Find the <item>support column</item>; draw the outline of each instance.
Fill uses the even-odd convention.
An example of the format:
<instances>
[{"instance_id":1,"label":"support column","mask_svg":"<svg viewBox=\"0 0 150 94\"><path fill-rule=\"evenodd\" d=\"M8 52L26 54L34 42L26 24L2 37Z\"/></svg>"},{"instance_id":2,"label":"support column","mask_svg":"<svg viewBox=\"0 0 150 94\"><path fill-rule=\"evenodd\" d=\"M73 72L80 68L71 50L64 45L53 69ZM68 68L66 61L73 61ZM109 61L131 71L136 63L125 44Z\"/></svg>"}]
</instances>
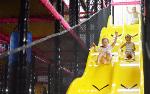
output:
<instances>
[{"instance_id":1,"label":"support column","mask_svg":"<svg viewBox=\"0 0 150 94\"><path fill-rule=\"evenodd\" d=\"M97 12L98 10L98 0L94 0L94 12Z\"/></svg>"},{"instance_id":2,"label":"support column","mask_svg":"<svg viewBox=\"0 0 150 94\"><path fill-rule=\"evenodd\" d=\"M55 89L54 91L55 85L55 79L54 75L55 73L53 69L54 69L54 64L49 64L48 67L48 94L55 94Z\"/></svg>"},{"instance_id":3,"label":"support column","mask_svg":"<svg viewBox=\"0 0 150 94\"><path fill-rule=\"evenodd\" d=\"M19 54L18 70L17 71L17 84L16 82L17 86L16 84L17 89L16 94L29 94L29 62L27 62L27 54L26 50L28 49L21 51L20 50ZM22 46L27 44L27 34L28 28L27 24L29 11L29 0L21 0L20 16L19 21L19 25L18 29L19 33L19 46Z\"/></svg>"},{"instance_id":4,"label":"support column","mask_svg":"<svg viewBox=\"0 0 150 94\"><path fill-rule=\"evenodd\" d=\"M144 60L143 63L144 67L143 65L144 73L144 94L150 94L150 88L149 90L150 84L150 79L149 81L150 77L150 62L149 64L150 60L150 36L149 38L150 32L149 33L150 29L150 8L149 4L150 6L150 1L148 0L142 0L143 7L142 6L142 13L145 14L143 13L144 11L145 10L146 14L145 12L146 15L143 15L142 24L142 33L143 37L142 35L143 41L142 43L143 47L143 56ZM144 8L145 8L144 10L143 9Z\"/></svg>"},{"instance_id":5,"label":"support column","mask_svg":"<svg viewBox=\"0 0 150 94\"><path fill-rule=\"evenodd\" d=\"M112 6L112 24L114 24L114 6Z\"/></svg>"},{"instance_id":6,"label":"support column","mask_svg":"<svg viewBox=\"0 0 150 94\"><path fill-rule=\"evenodd\" d=\"M26 57L26 52L24 51L20 51L20 52L13 54L12 53L9 57L8 70L8 81L7 88L6 90L7 94L29 94L28 71ZM27 41L27 28L28 12L29 4L29 0L19 0L21 1L20 10L20 16L18 24L18 31L20 32L13 32L11 38L11 43L10 47L11 49L9 50L12 50L20 46L22 46L26 44L27 43L26 39Z\"/></svg>"},{"instance_id":7,"label":"support column","mask_svg":"<svg viewBox=\"0 0 150 94\"><path fill-rule=\"evenodd\" d=\"M61 75L62 75L60 67L61 59L60 50L61 52L60 43L60 39L59 37L55 37L54 40L54 44L55 48L54 52L55 50L54 54L55 52L54 56L55 56L54 58L55 62L51 64L48 65L48 94L61 94L62 92L62 79ZM64 15L64 11L62 11L62 8L65 6L62 6L62 0L58 0L54 3L56 3L56 6L55 6L58 13L61 14L62 14L62 16ZM59 20L55 20L55 33L59 33L61 30L60 31L61 27L60 22Z\"/></svg>"},{"instance_id":8,"label":"support column","mask_svg":"<svg viewBox=\"0 0 150 94\"><path fill-rule=\"evenodd\" d=\"M78 5L78 0L70 0L69 9L69 22L70 26L74 26L74 25L78 24L79 13L78 8L79 8Z\"/></svg>"},{"instance_id":9,"label":"support column","mask_svg":"<svg viewBox=\"0 0 150 94\"><path fill-rule=\"evenodd\" d=\"M55 78L55 94L61 94L62 92L62 83L63 85L62 81L62 77L61 74L62 76L60 65L61 67L61 56L60 51L61 53L60 43L60 39L61 38L57 37L55 39L55 76L54 74ZM62 12L62 0L57 0L56 3L56 9L59 14L63 13ZM61 30L61 26L59 21L57 19L55 22L55 33L59 33Z\"/></svg>"},{"instance_id":10,"label":"support column","mask_svg":"<svg viewBox=\"0 0 150 94\"><path fill-rule=\"evenodd\" d=\"M79 9L78 0L70 0L69 9L69 22L70 26L76 26L74 25L78 24L79 18ZM77 59L78 59L77 52L78 54L77 50L78 46L76 45L78 45L76 41L74 43L74 63L72 64L74 69L74 76L75 78L78 74L79 67L79 63ZM78 28L73 29L76 31L79 31ZM78 34L81 32L77 32Z\"/></svg>"},{"instance_id":11,"label":"support column","mask_svg":"<svg viewBox=\"0 0 150 94\"><path fill-rule=\"evenodd\" d=\"M86 27L86 43L88 49L90 46L90 39L89 28L89 24L87 22ZM88 5L89 7L88 6L86 11L87 13L87 18L91 17L90 16L90 4L90 0L87 0L86 5L87 3L87 7Z\"/></svg>"},{"instance_id":12,"label":"support column","mask_svg":"<svg viewBox=\"0 0 150 94\"><path fill-rule=\"evenodd\" d=\"M105 1L101 0L101 9L105 8L104 7L104 2Z\"/></svg>"}]
</instances>

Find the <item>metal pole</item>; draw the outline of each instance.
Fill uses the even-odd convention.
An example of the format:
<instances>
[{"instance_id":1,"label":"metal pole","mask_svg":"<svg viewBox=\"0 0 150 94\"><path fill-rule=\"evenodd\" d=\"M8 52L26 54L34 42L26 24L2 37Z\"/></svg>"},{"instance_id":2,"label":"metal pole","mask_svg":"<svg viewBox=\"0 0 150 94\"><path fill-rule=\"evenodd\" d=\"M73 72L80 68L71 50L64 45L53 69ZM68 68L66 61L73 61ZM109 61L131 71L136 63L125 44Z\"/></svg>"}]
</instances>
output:
<instances>
[{"instance_id":1,"label":"metal pole","mask_svg":"<svg viewBox=\"0 0 150 94\"><path fill-rule=\"evenodd\" d=\"M112 24L114 24L114 6L112 6Z\"/></svg>"},{"instance_id":2,"label":"metal pole","mask_svg":"<svg viewBox=\"0 0 150 94\"><path fill-rule=\"evenodd\" d=\"M70 5L69 10L69 24L72 26L76 25L77 23L78 25L79 13L79 6L78 8L79 4L78 6L78 0L70 0L70 4L68 5ZM74 43L74 57L75 55L74 59L74 63L72 64L74 69L74 76L75 78L78 74L78 69L79 65L77 59L78 59L77 52L77 46L78 48L76 41ZM78 31L78 28L73 29L76 31Z\"/></svg>"},{"instance_id":3,"label":"metal pole","mask_svg":"<svg viewBox=\"0 0 150 94\"><path fill-rule=\"evenodd\" d=\"M150 62L149 64L150 60L150 56L149 58L150 52L149 54L150 50L150 36L149 38L150 31L149 33L150 29L150 8L149 4L150 6L150 1L148 0L142 0L142 6L144 7L141 7L143 15L145 10L145 13L146 11L145 15L142 16L142 33L143 37L142 35L143 41L142 43L143 47L143 56L144 60L143 63L144 67L143 65L144 73L144 94L150 94L150 88L149 90L150 84L150 79L149 81L150 77Z\"/></svg>"},{"instance_id":4,"label":"metal pole","mask_svg":"<svg viewBox=\"0 0 150 94\"><path fill-rule=\"evenodd\" d=\"M28 84L27 79L28 78L27 75L27 68L25 67L26 63L26 55L25 51L20 51L22 52L16 53L10 56L9 64L8 65L8 82L6 90L7 94L28 94L29 92ZM19 34L17 32L14 32L14 35L16 35L16 36L14 36L12 34L12 43L13 43L14 43L14 39L17 43L17 39L19 37L18 41L20 42L15 44L15 46L17 47L19 43L19 46L24 46L22 45L26 44L27 28L28 9L29 5L29 0L21 0L20 11L19 26L18 28ZM17 38L17 35L17 33L19 36ZM11 56L12 56L14 57L11 58ZM14 45L14 44L11 44L13 45ZM18 58L15 58L16 57ZM15 59L12 59L13 58Z\"/></svg>"},{"instance_id":5,"label":"metal pole","mask_svg":"<svg viewBox=\"0 0 150 94\"><path fill-rule=\"evenodd\" d=\"M101 0L101 9L105 8L104 7L104 5L102 4L104 4L103 0Z\"/></svg>"},{"instance_id":6,"label":"metal pole","mask_svg":"<svg viewBox=\"0 0 150 94\"><path fill-rule=\"evenodd\" d=\"M88 49L90 46L90 36L89 32L90 32L89 28L89 24L87 22L86 27L86 44ZM90 0L87 0L86 5L87 3L87 6L89 6L89 7L87 7L87 10L86 9L87 13L87 18L91 17L90 16L90 5Z\"/></svg>"},{"instance_id":7,"label":"metal pole","mask_svg":"<svg viewBox=\"0 0 150 94\"><path fill-rule=\"evenodd\" d=\"M64 8L65 8L64 5L65 7L64 1L61 5L61 14L64 18L64 11L65 13Z\"/></svg>"},{"instance_id":8,"label":"metal pole","mask_svg":"<svg viewBox=\"0 0 150 94\"><path fill-rule=\"evenodd\" d=\"M6 89L7 89L7 80L8 80L7 77L8 76L8 63L5 64L5 71L4 71L5 73L4 73L4 91L3 91L4 92L3 94L6 94ZM8 57L6 57L7 58L6 60L6 62L8 62ZM8 48L8 47L7 47ZM8 49L7 50L8 50Z\"/></svg>"},{"instance_id":9,"label":"metal pole","mask_svg":"<svg viewBox=\"0 0 150 94\"><path fill-rule=\"evenodd\" d=\"M32 56L32 62L29 66L29 71L30 69L29 75L30 73L29 77L30 75L29 79L30 77L29 82L30 85L29 86L29 94L35 94L35 89L34 91L35 85L35 73L34 68L35 62L35 58L36 57Z\"/></svg>"},{"instance_id":10,"label":"metal pole","mask_svg":"<svg viewBox=\"0 0 150 94\"><path fill-rule=\"evenodd\" d=\"M55 94L54 87L54 82L55 84L54 79L53 73L54 74L53 70L52 70L54 66L52 65L54 64L49 64L48 67L48 94Z\"/></svg>"},{"instance_id":11,"label":"metal pole","mask_svg":"<svg viewBox=\"0 0 150 94\"><path fill-rule=\"evenodd\" d=\"M19 52L19 61L18 65L19 65L18 67L17 82L18 80L17 85L17 93L15 94L29 94L29 72L28 67L29 69L28 65L29 67L28 63L30 63L26 61L26 54L27 56L26 50L22 50L24 51ZM28 32L27 28L28 29L27 25L28 17L29 4L29 0L21 0L21 5L20 16L19 23L19 27L18 29L20 34L19 35L19 46L22 46L27 44L27 30Z\"/></svg>"},{"instance_id":12,"label":"metal pole","mask_svg":"<svg viewBox=\"0 0 150 94\"><path fill-rule=\"evenodd\" d=\"M78 0L70 0L70 2L69 6L70 4L69 9L69 22L70 26L74 26L74 25L78 24L78 20L79 16L78 18L79 14L78 11L79 13L78 8Z\"/></svg>"},{"instance_id":13,"label":"metal pole","mask_svg":"<svg viewBox=\"0 0 150 94\"><path fill-rule=\"evenodd\" d=\"M60 39L61 38L57 37L55 39L55 62L56 60L55 65L55 74L56 72L55 77L55 94L61 94L62 92L61 93L62 89L61 91L62 87L61 89L62 84L62 80L60 79L62 79L61 74L61 69L60 68L61 62L60 58L61 60L60 50L61 52L60 43ZM62 6L62 0L57 0L56 3L56 8L57 12L61 14L62 8L61 10ZM61 26L59 21L57 19L55 22L55 33L56 33L60 32Z\"/></svg>"},{"instance_id":14,"label":"metal pole","mask_svg":"<svg viewBox=\"0 0 150 94\"><path fill-rule=\"evenodd\" d=\"M97 12L98 10L98 0L94 0L94 12Z\"/></svg>"}]
</instances>

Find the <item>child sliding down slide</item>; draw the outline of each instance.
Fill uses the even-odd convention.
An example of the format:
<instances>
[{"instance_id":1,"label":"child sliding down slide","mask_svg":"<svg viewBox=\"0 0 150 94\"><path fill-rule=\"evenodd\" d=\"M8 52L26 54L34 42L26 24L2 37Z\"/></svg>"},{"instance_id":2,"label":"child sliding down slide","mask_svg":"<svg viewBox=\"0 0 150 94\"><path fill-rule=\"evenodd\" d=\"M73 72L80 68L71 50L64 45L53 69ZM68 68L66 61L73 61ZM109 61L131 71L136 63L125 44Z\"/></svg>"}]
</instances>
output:
<instances>
[{"instance_id":1,"label":"child sliding down slide","mask_svg":"<svg viewBox=\"0 0 150 94\"><path fill-rule=\"evenodd\" d=\"M132 36L128 34L125 36L125 38L126 42L121 46L121 51L123 52L122 48L125 47L126 47L125 54L125 60L135 60L135 44L131 41L131 37L132 38L138 35L139 34L137 34L133 36Z\"/></svg>"},{"instance_id":2,"label":"child sliding down slide","mask_svg":"<svg viewBox=\"0 0 150 94\"><path fill-rule=\"evenodd\" d=\"M99 53L97 61L98 66L100 63L105 64L109 64L110 63L112 59L112 56L111 51L114 46L115 46L117 39L117 37L121 36L117 34L119 33L117 32L115 32L115 37L114 41L110 46L109 41L109 39L107 38L102 38L102 44L99 48L98 51ZM94 50L96 50L96 46L94 42L93 44Z\"/></svg>"}]
</instances>

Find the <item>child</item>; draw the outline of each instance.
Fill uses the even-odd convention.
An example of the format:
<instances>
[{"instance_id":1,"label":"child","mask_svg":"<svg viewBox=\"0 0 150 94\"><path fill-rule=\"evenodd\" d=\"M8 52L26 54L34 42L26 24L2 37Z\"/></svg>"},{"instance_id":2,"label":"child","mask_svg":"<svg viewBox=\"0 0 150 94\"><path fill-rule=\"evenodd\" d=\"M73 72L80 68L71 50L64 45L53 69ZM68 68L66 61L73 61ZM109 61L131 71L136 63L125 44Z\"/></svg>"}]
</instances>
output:
<instances>
[{"instance_id":1,"label":"child","mask_svg":"<svg viewBox=\"0 0 150 94\"><path fill-rule=\"evenodd\" d=\"M106 64L110 63L112 58L111 51L112 49L115 45L117 40L118 34L118 32L115 32L115 38L114 42L110 45L109 46L109 42L108 38L103 38L102 41L102 46L100 46L99 50L98 48L99 53L98 57L97 64L100 64L100 62L104 64ZM97 45L93 44L94 48L95 48L95 46Z\"/></svg>"},{"instance_id":2,"label":"child","mask_svg":"<svg viewBox=\"0 0 150 94\"><path fill-rule=\"evenodd\" d=\"M126 56L125 56L126 58L125 58L126 60L131 60L132 59L132 60L136 60L134 59L135 53L134 51L135 51L135 44L133 42L131 42L131 38L134 37L136 35L132 36L128 34L125 36L126 43L125 43L121 46L121 51L124 51L122 49L125 46L126 48L125 54ZM136 34L137 35L137 34Z\"/></svg>"},{"instance_id":3,"label":"child","mask_svg":"<svg viewBox=\"0 0 150 94\"><path fill-rule=\"evenodd\" d=\"M134 7L132 8L132 12L129 11L127 6L127 11L130 15L131 13L132 19L131 25L132 24L138 24L139 22L139 14L136 9L136 7Z\"/></svg>"}]
</instances>

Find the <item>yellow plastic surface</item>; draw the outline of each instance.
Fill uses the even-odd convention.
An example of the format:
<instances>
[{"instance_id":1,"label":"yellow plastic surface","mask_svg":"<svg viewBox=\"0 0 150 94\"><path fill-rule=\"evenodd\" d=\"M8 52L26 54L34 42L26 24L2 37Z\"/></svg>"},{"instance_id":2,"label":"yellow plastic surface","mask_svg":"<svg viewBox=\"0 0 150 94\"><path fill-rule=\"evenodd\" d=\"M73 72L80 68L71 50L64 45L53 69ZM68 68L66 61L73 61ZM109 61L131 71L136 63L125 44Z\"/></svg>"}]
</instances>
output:
<instances>
[{"instance_id":1,"label":"yellow plastic surface","mask_svg":"<svg viewBox=\"0 0 150 94\"><path fill-rule=\"evenodd\" d=\"M113 58L111 64L107 64L107 65L104 64L96 65L98 54L98 52L94 52L93 48L90 49L89 55L87 61L86 67L82 77L78 78L75 79L71 84L68 89L66 94L144 94L144 85L143 66L142 47L141 42L140 29L140 25L134 24L136 25L126 25L118 27L112 26L106 27L108 28L103 28L101 32L101 36L99 42L99 46L101 43L101 38L105 37L109 38L109 39L111 43L113 39L114 38L110 35L113 34L113 36L115 31L120 32L118 33L123 35L122 36L118 38L116 45L113 50ZM124 36L127 34L131 34L132 35L137 34L138 32L138 36L137 36L132 39L132 42L134 42L136 46L135 57L135 61L128 61L124 60L124 53L122 52L120 52L120 47L125 40Z\"/></svg>"}]
</instances>

